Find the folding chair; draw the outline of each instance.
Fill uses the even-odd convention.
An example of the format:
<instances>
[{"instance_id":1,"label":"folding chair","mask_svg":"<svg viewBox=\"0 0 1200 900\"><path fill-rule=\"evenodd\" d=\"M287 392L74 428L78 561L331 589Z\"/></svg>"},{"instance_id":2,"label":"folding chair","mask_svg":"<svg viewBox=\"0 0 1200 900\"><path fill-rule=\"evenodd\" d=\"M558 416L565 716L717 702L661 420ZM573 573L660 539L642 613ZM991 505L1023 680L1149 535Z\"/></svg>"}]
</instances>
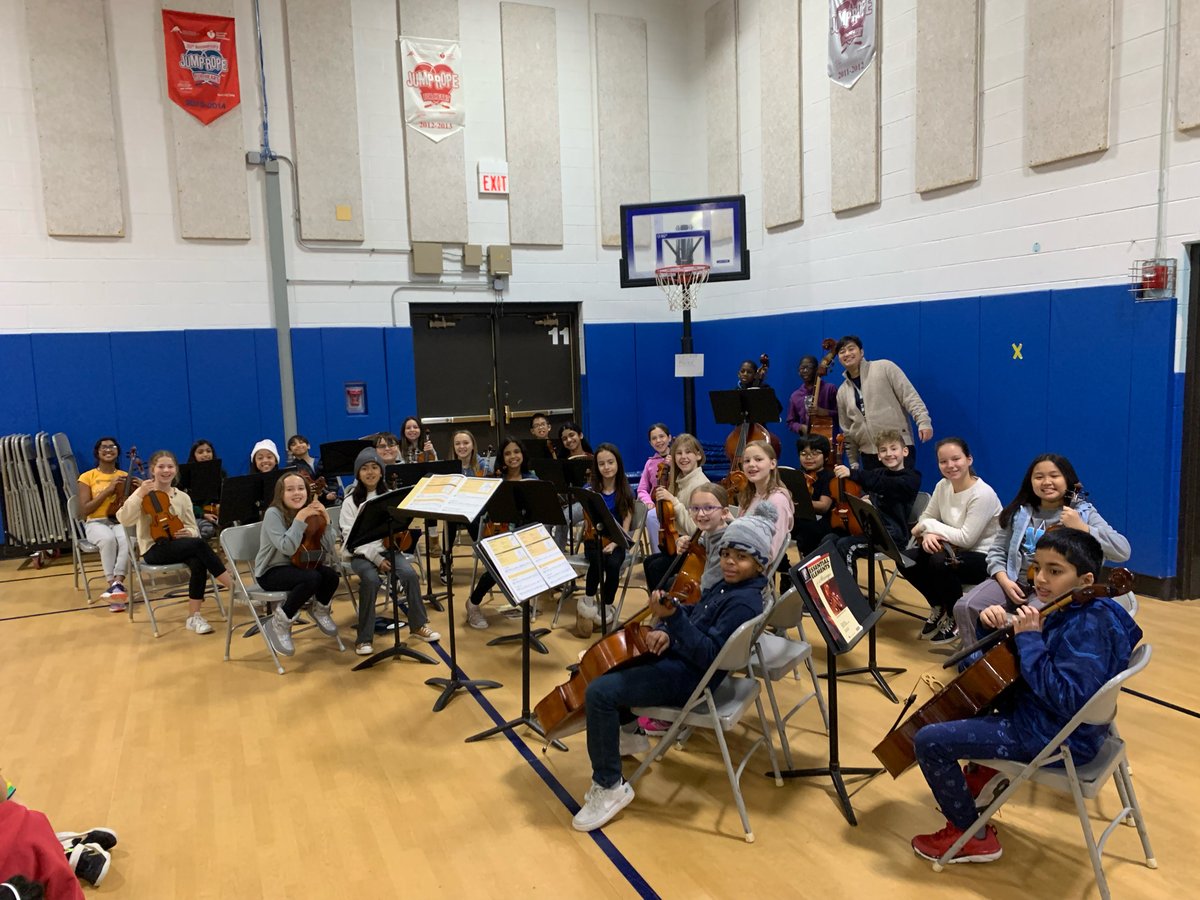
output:
<instances>
[{"instance_id":1,"label":"folding chair","mask_svg":"<svg viewBox=\"0 0 1200 900\"><path fill-rule=\"evenodd\" d=\"M766 612L740 625L725 644L689 699L680 707L645 707L632 710L634 715L651 717L672 723L628 781L633 786L653 762L661 758L684 729L704 728L712 730L719 748L748 843L754 840L740 788L740 778L756 750L765 742L771 762L777 787L783 784L760 696L760 683L752 669L753 646L767 617ZM737 726L752 704L756 708L762 734L755 740L734 769L725 734ZM714 691L708 684L720 671L728 674ZM733 674L745 670L747 674Z\"/></svg>"},{"instance_id":2,"label":"folding chair","mask_svg":"<svg viewBox=\"0 0 1200 900\"><path fill-rule=\"evenodd\" d=\"M780 739L785 764L788 769L794 769L786 729L788 720L804 705L815 697L818 703L827 733L829 728L829 714L812 657L812 646L806 639L803 627L803 602L800 594L792 587L773 606L767 615L764 631L754 644L757 675L764 682ZM773 684L798 671L802 665L807 667L813 688L803 695L785 715L781 715ZM792 628L799 629L800 640L789 639L785 634ZM775 633L766 632L766 628L775 628Z\"/></svg>"},{"instance_id":3,"label":"folding chair","mask_svg":"<svg viewBox=\"0 0 1200 900\"><path fill-rule=\"evenodd\" d=\"M614 607L611 611L611 620L614 624L619 622L629 584L633 573L644 558L645 534L648 509L643 503L636 502L631 519L631 545L622 563L618 576L621 580L621 592ZM591 563L583 552L566 557L578 575L585 576ZM551 627L556 627L564 603L570 595L564 590L559 599Z\"/></svg>"},{"instance_id":4,"label":"folding chair","mask_svg":"<svg viewBox=\"0 0 1200 900\"><path fill-rule=\"evenodd\" d=\"M176 563L161 565L150 564L141 559L135 528L126 526L125 530L130 547L130 565L134 595L128 604L128 616L131 623L134 619L134 610L139 595L142 602L145 607L156 639L161 636L157 623L152 601L167 601L167 605L174 605L187 602L187 598L178 598L172 594L179 588L178 581L159 597L152 598L146 586L146 581L156 582L159 577L166 575L190 575L190 568L184 563ZM222 602L219 587L215 577L210 574L209 581L222 619L228 620L229 616Z\"/></svg>"},{"instance_id":5,"label":"folding chair","mask_svg":"<svg viewBox=\"0 0 1200 900\"><path fill-rule=\"evenodd\" d=\"M887 598L893 584L900 573L900 569L894 565L890 572L885 564L892 559L888 554L882 551L876 551L874 562L879 565L881 574L886 578L885 584L878 598L878 604L882 604ZM916 524L931 499L931 494L920 490L914 500L913 506L908 517L908 523L910 527ZM899 548L900 555L908 564L912 564L912 560L904 552L912 544L908 544L903 548Z\"/></svg>"},{"instance_id":6,"label":"folding chair","mask_svg":"<svg viewBox=\"0 0 1200 900\"><path fill-rule=\"evenodd\" d=\"M1123 821L1136 825L1148 868L1158 868L1129 772L1127 748L1113 726L1121 684L1146 668L1152 654L1151 644L1142 644L1133 652L1128 668L1107 682L1061 730L1030 763L1005 760L974 760L979 764L993 768L1010 777L1010 783L980 814L976 820L932 867L940 872L971 836L976 833L1024 781L1030 781L1073 796L1101 898L1109 900L1110 895L1101 860L1104 845L1117 825ZM1109 724L1109 735L1093 760L1077 767L1066 741L1067 737L1082 724ZM1109 821L1098 841L1095 836L1084 801L1098 796L1110 777L1114 780L1123 809Z\"/></svg>"},{"instance_id":7,"label":"folding chair","mask_svg":"<svg viewBox=\"0 0 1200 900\"><path fill-rule=\"evenodd\" d=\"M269 604L281 602L286 598L286 592L271 592L260 589L253 577L253 565L259 549L261 522L248 525L228 527L220 532L218 539L233 579L234 589L227 621L224 661L229 661L234 624L234 611L238 603L244 603L254 618L258 632L262 637L280 675L286 673L277 653L263 629L267 616L259 616L259 607L269 610ZM242 564L248 568L249 574L242 576Z\"/></svg>"},{"instance_id":8,"label":"folding chair","mask_svg":"<svg viewBox=\"0 0 1200 900\"><path fill-rule=\"evenodd\" d=\"M89 576L84 559L86 555L99 555L98 548L87 539L83 521L79 514L79 502L77 494L67 493L66 506L72 550L74 575L74 589L78 590L82 579L88 605L94 601L90 590L90 580L104 577L103 571L98 575Z\"/></svg>"}]
</instances>

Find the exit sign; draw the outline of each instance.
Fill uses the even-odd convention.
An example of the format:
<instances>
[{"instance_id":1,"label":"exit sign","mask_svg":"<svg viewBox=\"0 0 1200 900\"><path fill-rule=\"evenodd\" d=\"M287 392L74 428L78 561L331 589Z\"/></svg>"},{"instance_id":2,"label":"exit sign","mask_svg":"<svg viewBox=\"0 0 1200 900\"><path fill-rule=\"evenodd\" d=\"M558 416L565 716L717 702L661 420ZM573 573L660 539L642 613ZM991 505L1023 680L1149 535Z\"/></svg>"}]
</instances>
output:
<instances>
[{"instance_id":1,"label":"exit sign","mask_svg":"<svg viewBox=\"0 0 1200 900\"><path fill-rule=\"evenodd\" d=\"M480 160L478 164L479 190L480 194L509 194L508 177L508 169L507 162L503 160Z\"/></svg>"}]
</instances>

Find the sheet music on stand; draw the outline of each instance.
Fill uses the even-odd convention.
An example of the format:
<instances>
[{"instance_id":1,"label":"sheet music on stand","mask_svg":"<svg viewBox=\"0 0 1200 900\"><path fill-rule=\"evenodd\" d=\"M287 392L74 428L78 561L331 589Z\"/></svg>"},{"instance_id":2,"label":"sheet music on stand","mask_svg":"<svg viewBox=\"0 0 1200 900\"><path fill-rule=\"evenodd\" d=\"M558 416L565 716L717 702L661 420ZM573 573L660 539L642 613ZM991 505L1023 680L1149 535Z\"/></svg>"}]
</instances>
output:
<instances>
[{"instance_id":1,"label":"sheet music on stand","mask_svg":"<svg viewBox=\"0 0 1200 900\"><path fill-rule=\"evenodd\" d=\"M434 517L444 515L463 516L469 520L475 519L499 487L502 479L447 475L428 475L419 481L400 505L401 509Z\"/></svg>"},{"instance_id":2,"label":"sheet music on stand","mask_svg":"<svg viewBox=\"0 0 1200 900\"><path fill-rule=\"evenodd\" d=\"M870 605L861 594L848 572L841 564L835 572L833 557L827 552L820 552L805 559L793 569L793 582L805 592L813 608L820 613L819 627L829 642L836 644L839 652L843 652L855 643L864 631L863 622L869 618L872 611Z\"/></svg>"},{"instance_id":3,"label":"sheet music on stand","mask_svg":"<svg viewBox=\"0 0 1200 900\"><path fill-rule=\"evenodd\" d=\"M482 539L478 545L486 557L490 568L514 603L520 603L574 579L577 575L544 525L537 523L513 532L508 532Z\"/></svg>"}]
</instances>

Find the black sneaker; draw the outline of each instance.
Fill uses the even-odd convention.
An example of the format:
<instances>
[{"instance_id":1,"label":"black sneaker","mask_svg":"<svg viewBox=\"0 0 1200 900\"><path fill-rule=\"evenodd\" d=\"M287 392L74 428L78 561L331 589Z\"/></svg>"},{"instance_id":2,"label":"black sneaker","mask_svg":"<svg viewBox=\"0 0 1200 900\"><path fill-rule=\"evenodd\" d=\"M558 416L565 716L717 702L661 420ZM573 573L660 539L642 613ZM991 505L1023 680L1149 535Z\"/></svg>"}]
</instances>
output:
<instances>
[{"instance_id":1,"label":"black sneaker","mask_svg":"<svg viewBox=\"0 0 1200 900\"><path fill-rule=\"evenodd\" d=\"M71 850L67 857L68 861L77 877L93 886L98 887L108 873L111 861L110 854L98 845L81 843Z\"/></svg>"},{"instance_id":2,"label":"black sneaker","mask_svg":"<svg viewBox=\"0 0 1200 900\"><path fill-rule=\"evenodd\" d=\"M924 624L920 634L920 640L928 640L938 629L945 614L941 608L935 608L930 613Z\"/></svg>"},{"instance_id":3,"label":"black sneaker","mask_svg":"<svg viewBox=\"0 0 1200 900\"><path fill-rule=\"evenodd\" d=\"M63 846L65 850L69 851L79 844L96 844L104 850L109 852L118 842L117 833L112 829L100 827L91 829L85 832L56 832L56 837Z\"/></svg>"},{"instance_id":4,"label":"black sneaker","mask_svg":"<svg viewBox=\"0 0 1200 900\"><path fill-rule=\"evenodd\" d=\"M958 635L957 629L952 616L944 616L943 620L931 637L930 640L932 644L944 644L952 642L957 639Z\"/></svg>"}]
</instances>

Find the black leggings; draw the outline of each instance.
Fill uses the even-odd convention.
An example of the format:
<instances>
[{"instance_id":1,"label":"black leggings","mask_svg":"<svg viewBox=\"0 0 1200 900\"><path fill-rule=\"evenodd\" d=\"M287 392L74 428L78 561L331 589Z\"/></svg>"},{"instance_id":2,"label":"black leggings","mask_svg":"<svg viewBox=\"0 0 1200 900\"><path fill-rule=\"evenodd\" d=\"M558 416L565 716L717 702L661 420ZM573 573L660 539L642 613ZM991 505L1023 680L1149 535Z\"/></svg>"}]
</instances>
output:
<instances>
[{"instance_id":1,"label":"black leggings","mask_svg":"<svg viewBox=\"0 0 1200 900\"><path fill-rule=\"evenodd\" d=\"M186 564L191 571L188 594L189 599L202 600L205 594L209 575L217 577L226 572L226 568L208 544L199 538L183 537L157 543L150 547L143 555L143 561L152 565Z\"/></svg>"},{"instance_id":2,"label":"black leggings","mask_svg":"<svg viewBox=\"0 0 1200 900\"><path fill-rule=\"evenodd\" d=\"M957 600L963 596L962 585L975 584L988 580L986 554L974 551L957 551L958 566L950 566L946 552L940 551L931 555L922 548L918 548L908 552L914 560L914 565L903 570L904 578L919 591L933 609L939 608L946 612L952 611Z\"/></svg>"},{"instance_id":3,"label":"black leggings","mask_svg":"<svg viewBox=\"0 0 1200 900\"><path fill-rule=\"evenodd\" d=\"M282 608L289 619L293 619L302 607L311 599L315 598L317 602L328 606L339 583L339 575L334 569L320 564L316 569L302 569L293 565L283 565L270 568L257 578L259 586L268 591L287 592L288 596L282 604Z\"/></svg>"},{"instance_id":4,"label":"black leggings","mask_svg":"<svg viewBox=\"0 0 1200 900\"><path fill-rule=\"evenodd\" d=\"M627 552L619 547L608 553L602 552L597 541L584 541L584 550L590 564L586 576L585 593L589 596L595 596L599 587L600 579L600 566L603 565L603 591L602 602L611 606L615 598L620 579L620 570Z\"/></svg>"}]
</instances>

